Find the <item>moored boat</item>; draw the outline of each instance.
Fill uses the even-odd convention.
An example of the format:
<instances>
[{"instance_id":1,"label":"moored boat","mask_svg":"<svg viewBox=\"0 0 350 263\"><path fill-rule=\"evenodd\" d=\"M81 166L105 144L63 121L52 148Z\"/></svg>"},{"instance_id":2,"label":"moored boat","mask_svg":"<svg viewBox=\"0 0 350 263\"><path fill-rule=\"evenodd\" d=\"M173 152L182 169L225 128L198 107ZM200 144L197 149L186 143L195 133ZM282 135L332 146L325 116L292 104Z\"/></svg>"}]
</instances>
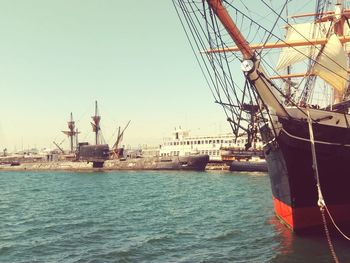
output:
<instances>
[{"instance_id":1,"label":"moored boat","mask_svg":"<svg viewBox=\"0 0 350 263\"><path fill-rule=\"evenodd\" d=\"M235 171L254 172L266 172L268 171L267 164L265 160L252 158L253 159L247 160L243 160L237 161L239 160L235 160L230 163L229 170L231 171Z\"/></svg>"},{"instance_id":2,"label":"moored boat","mask_svg":"<svg viewBox=\"0 0 350 263\"><path fill-rule=\"evenodd\" d=\"M236 171L267 172L268 170L267 165L264 154L262 150L253 149L249 150L238 150L231 148L221 148L221 155L222 161L228 164L230 171Z\"/></svg>"},{"instance_id":3,"label":"moored boat","mask_svg":"<svg viewBox=\"0 0 350 263\"><path fill-rule=\"evenodd\" d=\"M211 84L217 93L215 98L224 108L233 131L237 135L241 129L251 129L244 125L245 103L255 104L258 109L253 114L254 122L250 119L246 120L249 125L256 122L264 143L264 151L268 167L276 215L295 232L303 232L331 225L344 226L350 224L350 201L348 164L350 160L349 69L348 53L350 52L350 25L348 21L350 13L344 2L339 0L333 9L329 1L315 1L315 12L292 17L296 20L300 17L313 19L306 23L292 24L281 15L286 9L288 1L277 11L263 1L261 3L270 13L270 20L275 15L276 21L269 28L255 17L251 17L249 12L244 12L237 7L238 3L222 0L207 0L199 3L180 0L173 0L182 23L189 25L185 29L188 35L193 37L193 47L198 47L201 56L198 60L203 66L204 72L211 76ZM237 75L238 67L236 62L240 62L245 83L241 89L232 78ZM282 49L276 65L267 58L270 49ZM286 36L280 32L280 21L285 24ZM253 44L258 36L263 36L262 43ZM305 71L298 73L291 73L292 69ZM326 95L320 100L320 95ZM243 4L245 11L248 7ZM281 72L286 69L286 74Z\"/></svg>"}]
</instances>

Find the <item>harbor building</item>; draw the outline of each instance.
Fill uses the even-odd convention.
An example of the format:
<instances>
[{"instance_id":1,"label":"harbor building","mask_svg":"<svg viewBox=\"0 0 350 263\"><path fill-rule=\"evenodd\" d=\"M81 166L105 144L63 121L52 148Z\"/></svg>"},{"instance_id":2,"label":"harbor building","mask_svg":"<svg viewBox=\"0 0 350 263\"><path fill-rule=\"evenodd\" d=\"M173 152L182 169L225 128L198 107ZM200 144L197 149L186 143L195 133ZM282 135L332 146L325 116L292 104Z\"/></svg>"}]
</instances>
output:
<instances>
[{"instance_id":1,"label":"harbor building","mask_svg":"<svg viewBox=\"0 0 350 263\"><path fill-rule=\"evenodd\" d=\"M160 147L159 152L160 156L187 156L197 154L204 154L209 155L210 161L221 161L221 154L220 150L224 148L231 148L239 150L245 150L245 146L248 141L248 139L246 135L238 137L236 141L235 136L231 133L221 134L217 135L201 136L192 136L189 131L178 128L173 132L172 137L168 138L164 138L163 143ZM255 147L257 150L261 150L263 146L261 139L257 139Z\"/></svg>"}]
</instances>

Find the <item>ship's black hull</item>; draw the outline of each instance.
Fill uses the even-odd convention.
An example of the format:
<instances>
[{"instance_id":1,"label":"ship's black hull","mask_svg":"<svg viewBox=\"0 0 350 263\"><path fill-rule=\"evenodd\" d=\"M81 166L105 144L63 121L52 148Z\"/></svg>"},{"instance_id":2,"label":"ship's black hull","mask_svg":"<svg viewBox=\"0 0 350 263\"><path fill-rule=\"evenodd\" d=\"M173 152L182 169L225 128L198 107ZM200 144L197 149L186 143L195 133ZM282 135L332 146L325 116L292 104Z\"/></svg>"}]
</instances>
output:
<instances>
[{"instance_id":1,"label":"ship's black hull","mask_svg":"<svg viewBox=\"0 0 350 263\"><path fill-rule=\"evenodd\" d=\"M284 129L278 135L275 142L269 143L265 148L265 154L270 176L275 209L277 216L296 232L302 232L321 227L323 224L321 214L317 204L318 196L315 177L312 168L313 163L307 122L295 120L281 120ZM320 183L324 199L336 223L343 225L350 223L350 146L350 129L316 124L313 128L314 132L317 161Z\"/></svg>"}]
</instances>

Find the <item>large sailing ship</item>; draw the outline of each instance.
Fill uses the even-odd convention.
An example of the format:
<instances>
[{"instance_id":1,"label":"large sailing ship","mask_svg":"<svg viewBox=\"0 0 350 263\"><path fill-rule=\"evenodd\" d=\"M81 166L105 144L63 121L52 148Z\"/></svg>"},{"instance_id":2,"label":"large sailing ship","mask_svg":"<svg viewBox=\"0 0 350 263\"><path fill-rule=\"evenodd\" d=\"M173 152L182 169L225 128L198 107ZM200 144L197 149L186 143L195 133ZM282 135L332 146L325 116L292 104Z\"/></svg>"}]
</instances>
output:
<instances>
[{"instance_id":1,"label":"large sailing ship","mask_svg":"<svg viewBox=\"0 0 350 263\"><path fill-rule=\"evenodd\" d=\"M272 189L273 201L276 215L288 226L297 233L332 224L338 229L350 223L350 174L349 170L350 158L349 72L350 34L350 10L344 1L308 1L302 3L303 7L314 5L312 12L289 17L288 4L299 6L294 0L278 1L278 7L264 0L254 1L254 6L259 7L259 11L253 11L250 6L252 2L219 0L190 1L184 0L172 0L178 15L198 61L217 102L222 106L235 136L242 130L253 135L255 123L263 138L264 148ZM239 78L240 68L244 78Z\"/></svg>"}]
</instances>

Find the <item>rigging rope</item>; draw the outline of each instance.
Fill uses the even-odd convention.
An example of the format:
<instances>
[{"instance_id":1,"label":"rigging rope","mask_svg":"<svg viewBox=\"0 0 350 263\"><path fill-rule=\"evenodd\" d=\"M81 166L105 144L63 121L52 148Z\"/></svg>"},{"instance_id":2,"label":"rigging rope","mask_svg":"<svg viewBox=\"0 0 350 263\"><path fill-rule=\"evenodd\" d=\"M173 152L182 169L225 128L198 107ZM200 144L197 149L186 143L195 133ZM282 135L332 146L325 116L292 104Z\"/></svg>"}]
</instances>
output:
<instances>
[{"instance_id":1,"label":"rigging rope","mask_svg":"<svg viewBox=\"0 0 350 263\"><path fill-rule=\"evenodd\" d=\"M178 1L178 4L173 0L174 5L192 49L213 96L216 102L222 105L227 118L235 120L229 123L236 134L239 126L235 117L239 115L240 107L228 107L228 105L241 105L240 100L241 96L236 92L243 92L239 85L234 82L230 67L228 54L221 55L219 54L214 54L202 53L201 58L198 58L197 53L194 51L195 47L199 50L205 50L206 46L205 43L223 48L227 46L223 38L226 36L222 34L217 18L210 12L201 12L194 1ZM206 24L204 28L199 21L199 18L204 18ZM205 4L204 0L202 10L211 10L205 7ZM234 53L230 53L236 59L240 58ZM181 17L178 9L181 9L184 15ZM185 27L184 22L185 20L188 26L189 27ZM193 43L190 39L190 35L194 39ZM223 98L229 102L227 103L223 102ZM208 57L208 61L204 59Z\"/></svg>"},{"instance_id":2,"label":"rigging rope","mask_svg":"<svg viewBox=\"0 0 350 263\"><path fill-rule=\"evenodd\" d=\"M193 38L198 50L205 49L205 46L195 25L189 14L190 14L190 11L186 8L184 3L179 1L178 5L183 12L185 20L187 22L190 33L187 31L182 19L176 6L175 0L173 0L173 3L180 21L185 32L187 38L190 44L192 50L195 56L197 62L205 79L210 90L215 100L222 101L221 99L219 90L217 85L214 80L206 62L203 55L202 57L201 55L202 62L203 63L201 63L193 44L190 38L190 34L191 34ZM218 97L218 99L217 99L213 90L212 91L212 87L209 82L211 82L215 90ZM209 79L208 79L206 73L205 75L205 71L208 73ZM228 117L227 113L224 108L224 111L227 117ZM209 42L208 38L206 42ZM192 13L194 13L193 10ZM205 11L204 14L206 14ZM204 31L203 28L202 31Z\"/></svg>"},{"instance_id":3,"label":"rigging rope","mask_svg":"<svg viewBox=\"0 0 350 263\"><path fill-rule=\"evenodd\" d=\"M288 27L290 27L303 38L307 42L311 45L313 45L320 53L322 50L322 48L320 48L316 46L315 47L309 39L308 39L295 28L285 19L273 9L263 0L261 0L262 3L268 7L271 11L277 15L278 19L280 19L288 25ZM316 63L325 68L336 75L340 77L342 77L340 75L333 71L320 64L314 59L310 58L305 54L304 54L293 47L289 44L284 41L274 34L271 34L275 37L281 41L288 45L288 47L292 48L296 51L308 58L315 63ZM325 54L324 55L337 65L344 70L348 70L345 68L344 68L336 61L328 56L329 55ZM342 79L346 80L348 79L344 78Z\"/></svg>"},{"instance_id":4,"label":"rigging rope","mask_svg":"<svg viewBox=\"0 0 350 263\"><path fill-rule=\"evenodd\" d=\"M304 102L306 103L311 101L311 99L312 95L308 96L314 89L316 82L316 75L314 76L308 76L303 91L300 96L299 101ZM326 0L318 0L316 6L315 15L316 13L314 21L315 20L316 21L320 19L321 15L325 10L325 9L328 5L327 6L328 1ZM322 45L317 55L314 60L309 60L309 63L307 72L310 74L315 66L316 65L315 61L317 61L325 47L325 45ZM330 26L326 35L328 37L331 32L331 27L332 26ZM315 38L315 29L312 33L312 38ZM333 21L331 21L331 25L333 24Z\"/></svg>"},{"instance_id":5,"label":"rigging rope","mask_svg":"<svg viewBox=\"0 0 350 263\"><path fill-rule=\"evenodd\" d=\"M253 24L257 26L259 30L258 31L262 30L268 33L269 37L273 36L278 40L285 44L290 48L307 58L315 65L316 64L326 69L333 74L347 81L347 78L342 77L339 73L333 70L329 69L324 65L320 64L316 59L310 58L305 54L298 49L292 46L284 40L279 37L273 32L268 30L264 27L253 20L231 4L224 0L222 2L226 2L228 6L234 10L238 14L244 18L250 21L251 26ZM263 0L260 1L265 4L273 13L277 15L278 19L282 20L284 22L297 33L307 42L310 44L312 44L309 39L308 39L297 30L286 20L279 14L268 4ZM265 57L260 54L260 59L264 64L265 66L269 67L272 72L278 76L281 76L266 60ZM335 64L344 70L347 70L338 63L333 59L326 54L322 54ZM320 52L322 49L317 46L313 47ZM304 76L303 80L306 79L307 76ZM302 83L302 80L299 84L299 87ZM300 99L304 97L306 96L300 96Z\"/></svg>"},{"instance_id":6,"label":"rigging rope","mask_svg":"<svg viewBox=\"0 0 350 263\"><path fill-rule=\"evenodd\" d=\"M205 0L200 3L204 6L202 7L198 7L198 1L183 1L179 0L177 4L181 7L193 38L199 40L195 42L199 50L205 50L205 42L210 43L211 47L214 43L216 47L227 47L221 33L222 29L220 29L215 17L209 8L205 4ZM210 81L214 90L213 91L208 81L206 74L204 74L213 96L219 103L223 103L221 93L228 100L229 104L234 104L230 95L231 92L237 102L238 100L236 90L239 86L234 83L228 63L228 58L226 52L223 56L213 54L206 54L206 56L209 59L210 69L204 60L205 56L201 57L203 64L210 78ZM250 26L254 25L258 27L257 33L263 31L269 34L267 38L272 36L284 42L277 35L263 27L234 7L228 1L224 1L228 6L232 7L236 14L236 16L240 16L242 20L250 20ZM206 23L206 33L199 20L199 18L204 18ZM266 62L264 56L260 59L273 70L278 76L279 74L271 67L270 63ZM231 116L239 114L235 109L231 108ZM270 6L268 6L271 11L278 15L281 20L286 21L274 10L272 10ZM233 51L232 53L235 57L239 59L239 57ZM228 117L227 109L224 108L225 113ZM196 58L200 65L200 62L196 54ZM185 30L187 37L189 38L187 31ZM288 23L287 23L290 27L294 27ZM207 11L209 11L209 15L207 16ZM200 17L196 16L198 12ZM201 69L203 73L203 68L201 65ZM300 51L296 49L297 52L301 53ZM334 74L338 75L335 71ZM175 0L173 0L175 6ZM263 3L267 4L262 0ZM192 18L194 15L195 19ZM192 43L191 46L193 50Z\"/></svg>"},{"instance_id":7,"label":"rigging rope","mask_svg":"<svg viewBox=\"0 0 350 263\"><path fill-rule=\"evenodd\" d=\"M272 33L276 26L278 21L278 20L277 18L271 29L267 37L266 38L262 48L260 52L262 52L265 46L272 35ZM289 0L285 0L285 2L278 15L278 17L281 17L282 12L283 12L286 7Z\"/></svg>"},{"instance_id":8,"label":"rigging rope","mask_svg":"<svg viewBox=\"0 0 350 263\"><path fill-rule=\"evenodd\" d=\"M258 24L249 17L244 14L236 8L230 4L227 4L237 12L238 12L253 23L259 26L259 27L267 32L269 32L269 36L271 35L273 36L280 41L284 43L290 48L294 49L297 52L301 54L310 60L313 64L317 64L326 69L337 76L345 80L348 80L346 79L341 76L336 72L327 68L323 65L322 65L315 59L310 58L299 50L295 48L290 45L285 41L280 38L275 34ZM260 1L265 4L271 11L277 15L279 19L283 21L291 28L297 33L304 38L304 40L310 43L311 45L311 42L297 30L286 20L279 14L268 4L263 0ZM270 64L265 61L262 56L261 60L264 61L264 65L268 65L276 75L280 76L280 74L274 69L270 66ZM328 55L324 54L324 56L328 58L333 62L340 67L345 70L348 70L344 68L331 58ZM323 49L318 48L320 47L315 46L315 50L316 49L320 51ZM301 98L303 97L302 95Z\"/></svg>"}]
</instances>

